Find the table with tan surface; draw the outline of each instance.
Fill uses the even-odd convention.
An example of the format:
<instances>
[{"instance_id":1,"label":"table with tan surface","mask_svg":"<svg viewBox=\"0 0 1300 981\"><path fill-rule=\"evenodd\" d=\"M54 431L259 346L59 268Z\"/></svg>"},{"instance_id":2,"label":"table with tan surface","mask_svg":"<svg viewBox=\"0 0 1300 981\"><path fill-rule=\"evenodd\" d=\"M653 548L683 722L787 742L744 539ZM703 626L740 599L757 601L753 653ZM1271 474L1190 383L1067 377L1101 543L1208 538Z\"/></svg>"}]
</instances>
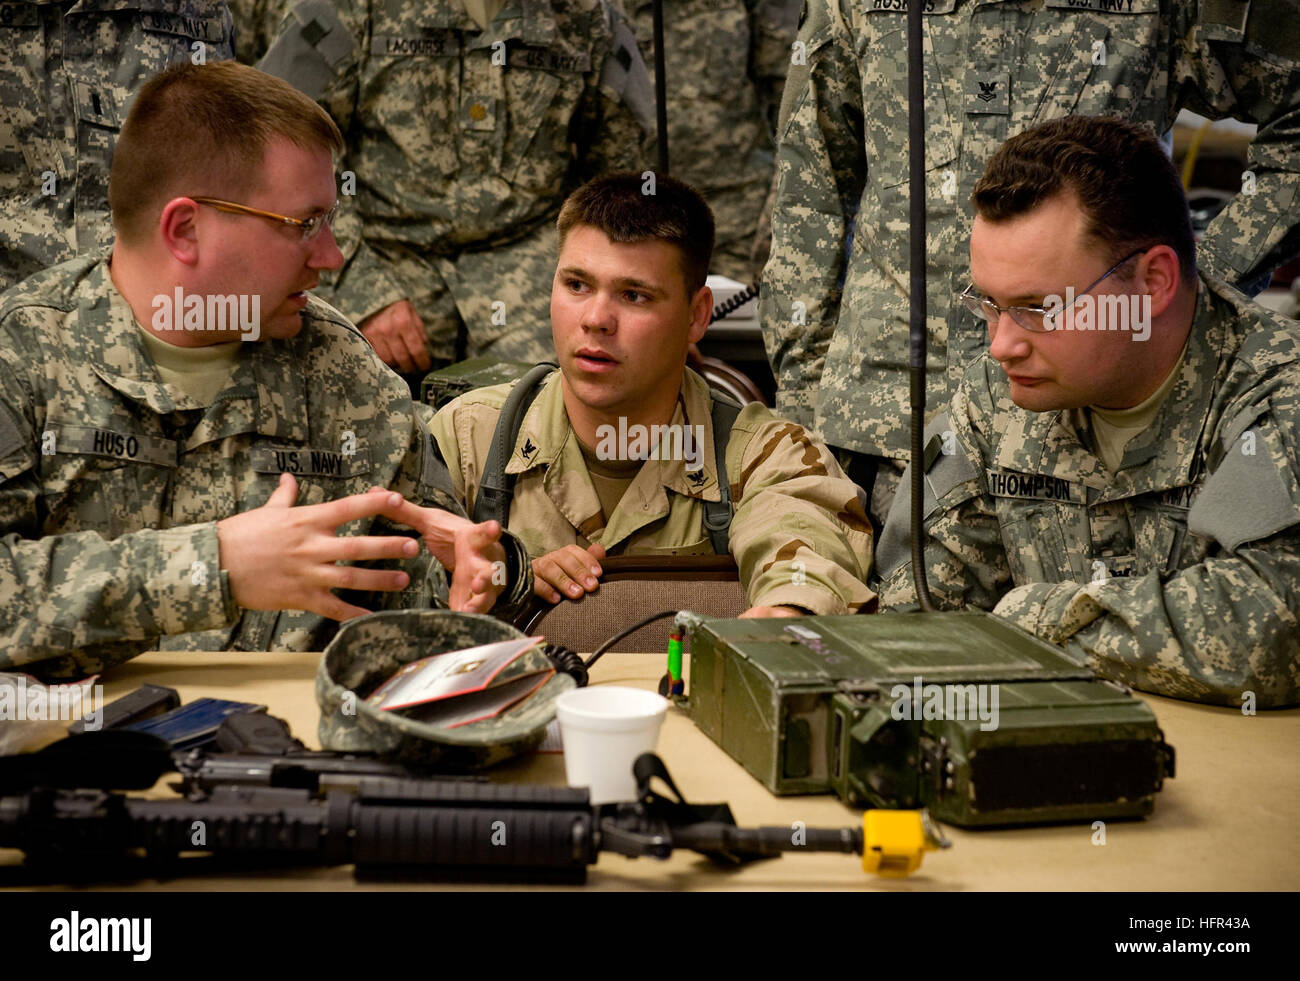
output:
<instances>
[{"instance_id":1,"label":"table with tan surface","mask_svg":"<svg viewBox=\"0 0 1300 981\"><path fill-rule=\"evenodd\" d=\"M602 855L582 888L602 890L826 890L830 889L931 890L1197 890L1218 891L1295 889L1300 883L1300 837L1295 830L1300 807L1300 709L1244 716L1241 712L1144 695L1177 754L1177 774L1157 797L1154 814L1143 821L1107 821L1103 838L1090 824L974 831L945 827L953 848L927 854L920 872L905 880L878 879L863 872L857 857L832 854L797 854L723 871L689 851L663 861ZM207 696L263 703L311 747L319 746L313 682L318 654L158 654L145 655L116 669L104 685L108 702L146 683L176 687L184 702ZM700 732L680 709L672 708L665 722L658 751L688 801L727 801L740 825L834 827L860 825L860 814L831 796L775 797ZM140 881L134 888L149 890L276 889L307 890L427 888L422 883L355 883L350 867ZM663 655L610 653L593 668L592 683L629 685L653 690L663 669ZM562 756L539 754L493 769L493 780L563 785ZM0 849L0 868L22 862L21 852Z\"/></svg>"}]
</instances>

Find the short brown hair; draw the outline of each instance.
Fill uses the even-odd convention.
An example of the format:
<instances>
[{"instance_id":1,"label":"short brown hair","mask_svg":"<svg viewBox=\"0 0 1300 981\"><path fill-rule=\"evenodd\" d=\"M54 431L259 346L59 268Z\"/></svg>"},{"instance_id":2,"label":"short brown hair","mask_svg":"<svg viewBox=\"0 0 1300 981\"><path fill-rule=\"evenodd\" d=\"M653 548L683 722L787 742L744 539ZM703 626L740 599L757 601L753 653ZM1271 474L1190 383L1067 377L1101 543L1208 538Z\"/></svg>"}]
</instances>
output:
<instances>
[{"instance_id":1,"label":"short brown hair","mask_svg":"<svg viewBox=\"0 0 1300 981\"><path fill-rule=\"evenodd\" d=\"M995 223L1026 213L1067 188L1077 195L1087 216L1086 234L1109 252L1112 263L1140 247L1166 244L1177 252L1184 281L1195 278L1195 247L1187 202L1178 173L1151 130L1117 118L1068 116L1043 123L1009 138L993 154L971 195L978 216Z\"/></svg>"},{"instance_id":2,"label":"short brown hair","mask_svg":"<svg viewBox=\"0 0 1300 981\"><path fill-rule=\"evenodd\" d=\"M342 153L343 141L336 124L324 110L286 81L233 61L199 65L183 62L169 67L142 87L117 140L110 174L109 199L115 231L126 243L140 243L149 236L165 203L180 195L202 195L237 200L260 183L260 170L269 142L282 135L300 147Z\"/></svg>"},{"instance_id":3,"label":"short brown hair","mask_svg":"<svg viewBox=\"0 0 1300 981\"><path fill-rule=\"evenodd\" d=\"M667 175L646 176L631 171L613 173L596 178L573 192L563 204L557 220L561 250L569 231L576 225L586 225L599 229L612 241L622 243L663 240L680 249L683 274L688 296L693 296L705 284L714 243L715 228L712 212L702 196L691 186Z\"/></svg>"}]
</instances>

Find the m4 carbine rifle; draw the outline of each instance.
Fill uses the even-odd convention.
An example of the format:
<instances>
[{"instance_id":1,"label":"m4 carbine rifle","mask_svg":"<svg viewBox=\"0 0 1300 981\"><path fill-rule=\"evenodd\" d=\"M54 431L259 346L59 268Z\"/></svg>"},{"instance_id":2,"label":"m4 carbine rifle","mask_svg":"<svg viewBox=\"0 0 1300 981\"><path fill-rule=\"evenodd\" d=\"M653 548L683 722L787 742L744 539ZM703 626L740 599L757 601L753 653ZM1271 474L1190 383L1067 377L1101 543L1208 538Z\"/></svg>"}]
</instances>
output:
<instances>
[{"instance_id":1,"label":"m4 carbine rifle","mask_svg":"<svg viewBox=\"0 0 1300 981\"><path fill-rule=\"evenodd\" d=\"M342 785L315 788L238 784L189 789L200 800L146 799L95 789L32 788L0 799L0 846L24 850L30 868L57 873L140 853L168 872L185 871L184 853L203 852L244 866L354 864L362 877L389 874L581 881L602 852L667 859L675 849L689 848L723 864L737 864L790 851L828 851L863 855L864 869L884 875L905 876L919 866L923 852L946 844L922 812L867 812L862 828L737 828L727 804L699 806L685 803L658 757L645 753L633 766L639 792L636 801L592 806L587 790L461 780L360 776ZM649 786L658 776L675 797L664 797Z\"/></svg>"}]
</instances>

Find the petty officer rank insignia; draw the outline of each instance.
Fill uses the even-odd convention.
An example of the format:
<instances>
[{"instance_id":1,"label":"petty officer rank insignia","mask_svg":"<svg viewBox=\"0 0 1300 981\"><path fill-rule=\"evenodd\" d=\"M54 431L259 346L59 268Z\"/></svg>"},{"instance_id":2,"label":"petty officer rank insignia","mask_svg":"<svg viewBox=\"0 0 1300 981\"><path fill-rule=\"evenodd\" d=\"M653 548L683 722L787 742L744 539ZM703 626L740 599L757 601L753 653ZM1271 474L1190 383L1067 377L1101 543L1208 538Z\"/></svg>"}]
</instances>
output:
<instances>
[{"instance_id":1,"label":"petty officer rank insignia","mask_svg":"<svg viewBox=\"0 0 1300 981\"><path fill-rule=\"evenodd\" d=\"M1010 72L982 72L968 71L965 86L965 111L970 114L1010 115L1009 95L1010 83Z\"/></svg>"},{"instance_id":2,"label":"petty officer rank insignia","mask_svg":"<svg viewBox=\"0 0 1300 981\"><path fill-rule=\"evenodd\" d=\"M1080 484L1049 475L1024 473L987 468L986 474L989 493L994 497L1058 501L1077 504L1085 503L1085 495Z\"/></svg>"},{"instance_id":3,"label":"petty officer rank insignia","mask_svg":"<svg viewBox=\"0 0 1300 981\"><path fill-rule=\"evenodd\" d=\"M287 473L317 477L348 478L369 473L373 467L368 452L360 448L351 453L344 453L336 450L305 447L288 447L258 446L251 451L252 468L256 473Z\"/></svg>"}]
</instances>

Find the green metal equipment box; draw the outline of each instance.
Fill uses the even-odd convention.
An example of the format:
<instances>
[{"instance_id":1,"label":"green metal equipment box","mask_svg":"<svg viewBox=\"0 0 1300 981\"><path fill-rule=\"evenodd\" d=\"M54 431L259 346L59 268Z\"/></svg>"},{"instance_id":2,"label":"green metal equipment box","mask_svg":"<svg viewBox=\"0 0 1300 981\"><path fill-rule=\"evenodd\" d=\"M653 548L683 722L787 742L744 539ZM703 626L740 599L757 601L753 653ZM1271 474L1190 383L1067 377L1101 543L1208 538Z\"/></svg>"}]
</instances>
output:
<instances>
[{"instance_id":1,"label":"green metal equipment box","mask_svg":"<svg viewBox=\"0 0 1300 981\"><path fill-rule=\"evenodd\" d=\"M526 362L502 362L489 356L470 359L429 372L421 382L420 400L437 410L467 391L519 380L533 365Z\"/></svg>"},{"instance_id":2,"label":"green metal equipment box","mask_svg":"<svg viewBox=\"0 0 1300 981\"><path fill-rule=\"evenodd\" d=\"M1164 779L1174 774L1174 757L1149 706L1120 685L1097 679L1091 670L1061 650L988 613L970 611L769 619L701 620L691 627L689 710L699 728L777 795L834 792L853 805L890 808L927 807L938 820L964 827L1137 817L1149 814Z\"/></svg>"}]
</instances>

